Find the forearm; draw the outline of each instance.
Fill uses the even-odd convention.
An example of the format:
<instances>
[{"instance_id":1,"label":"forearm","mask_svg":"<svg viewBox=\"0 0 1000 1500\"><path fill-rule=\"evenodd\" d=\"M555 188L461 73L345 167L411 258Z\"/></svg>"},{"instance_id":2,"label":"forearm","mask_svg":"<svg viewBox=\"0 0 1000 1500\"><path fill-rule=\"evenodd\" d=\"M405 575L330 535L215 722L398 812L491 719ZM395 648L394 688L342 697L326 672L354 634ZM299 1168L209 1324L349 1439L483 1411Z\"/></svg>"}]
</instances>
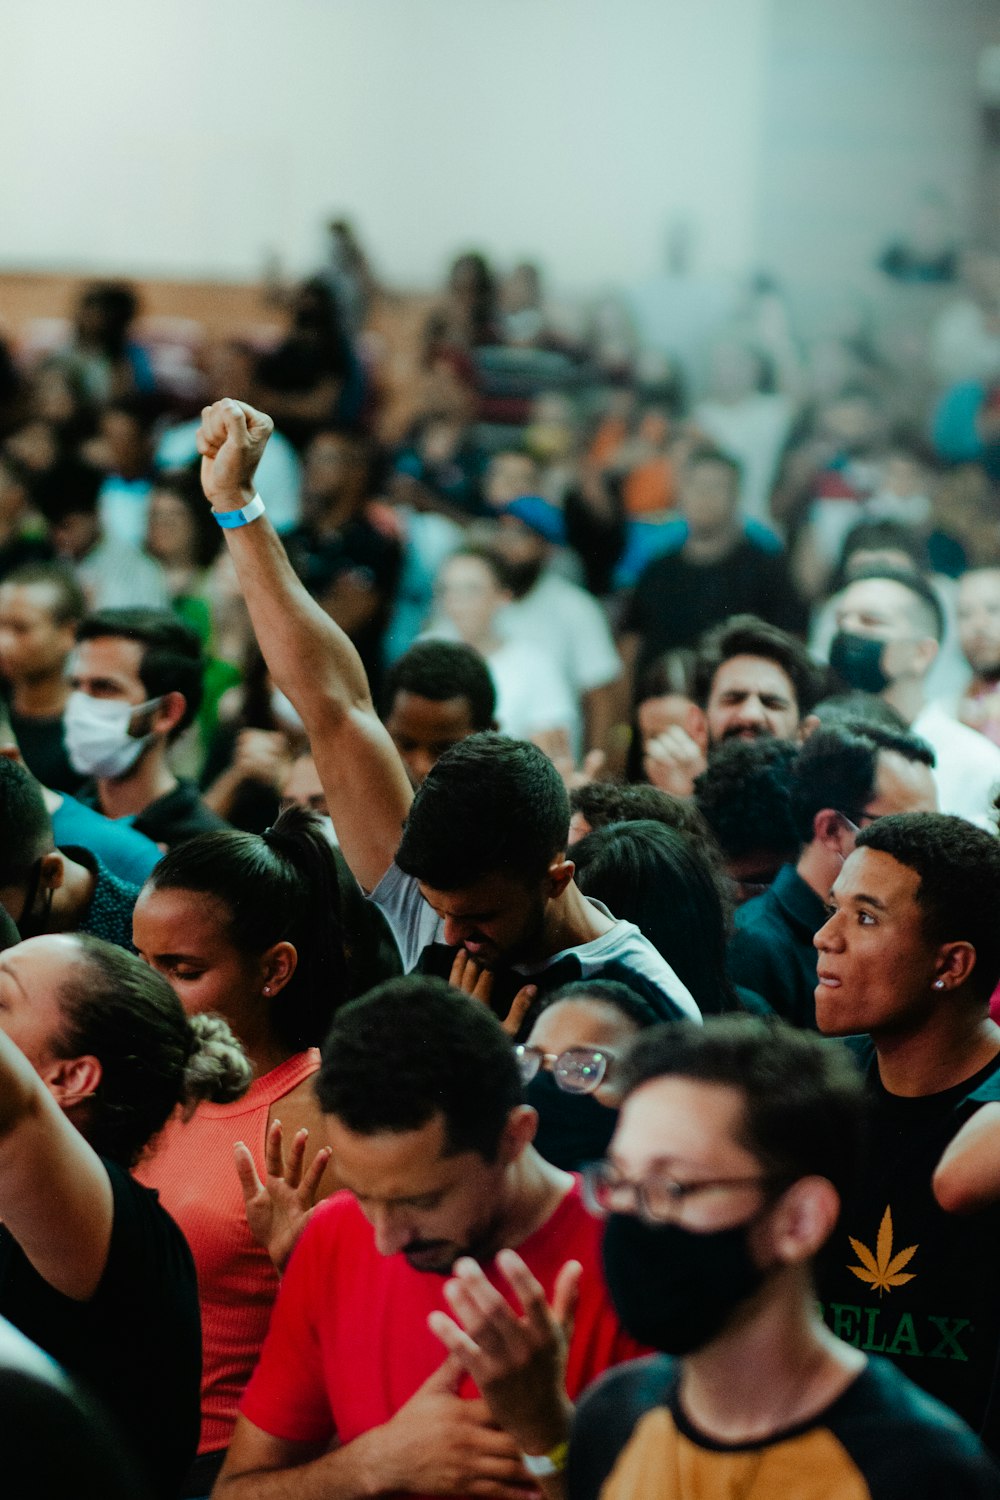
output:
<instances>
[{"instance_id":1,"label":"forearm","mask_svg":"<svg viewBox=\"0 0 1000 1500\"><path fill-rule=\"evenodd\" d=\"M616 711L620 690L617 682L602 685L585 692L582 702L585 728L585 746L587 750L598 749L606 752L610 749L611 732L616 720Z\"/></svg>"},{"instance_id":2,"label":"forearm","mask_svg":"<svg viewBox=\"0 0 1000 1500\"><path fill-rule=\"evenodd\" d=\"M394 1472L386 1461L383 1439L384 1427L374 1429L314 1460L293 1466L239 1470L239 1457L231 1449L212 1493L212 1500L364 1500L400 1489L406 1478Z\"/></svg>"},{"instance_id":3,"label":"forearm","mask_svg":"<svg viewBox=\"0 0 1000 1500\"><path fill-rule=\"evenodd\" d=\"M249 525L226 530L225 535L257 638L275 682L291 699L307 724L336 708L371 707L371 699L364 668L352 643L321 606L309 596L293 569L281 541L265 515ZM252 496L247 491L240 498L245 505Z\"/></svg>"}]
</instances>

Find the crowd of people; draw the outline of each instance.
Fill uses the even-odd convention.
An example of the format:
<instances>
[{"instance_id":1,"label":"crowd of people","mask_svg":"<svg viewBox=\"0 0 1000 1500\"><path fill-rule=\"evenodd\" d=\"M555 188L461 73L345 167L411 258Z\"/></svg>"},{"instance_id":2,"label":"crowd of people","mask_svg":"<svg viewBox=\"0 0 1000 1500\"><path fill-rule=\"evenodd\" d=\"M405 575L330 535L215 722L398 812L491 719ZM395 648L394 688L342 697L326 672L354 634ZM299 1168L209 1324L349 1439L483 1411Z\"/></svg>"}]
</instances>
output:
<instances>
[{"instance_id":1,"label":"crowd of people","mask_svg":"<svg viewBox=\"0 0 1000 1500\"><path fill-rule=\"evenodd\" d=\"M953 336L930 411L875 349L845 341L833 357L796 340L774 289L710 350L711 388L687 390L681 366L640 358L621 323L565 319L530 265L499 278L482 254L461 255L422 324L411 376L395 389L368 322L386 296L348 224L336 224L324 270L295 290L272 289L289 326L279 340L206 346L179 380L146 341L133 288L102 282L83 288L64 344L0 359L0 1394L19 1491L183 1500L358 1500L373 1495L619 1500L1000 1498L1000 839L1000 548L989 276L969 280L979 338Z\"/></svg>"}]
</instances>

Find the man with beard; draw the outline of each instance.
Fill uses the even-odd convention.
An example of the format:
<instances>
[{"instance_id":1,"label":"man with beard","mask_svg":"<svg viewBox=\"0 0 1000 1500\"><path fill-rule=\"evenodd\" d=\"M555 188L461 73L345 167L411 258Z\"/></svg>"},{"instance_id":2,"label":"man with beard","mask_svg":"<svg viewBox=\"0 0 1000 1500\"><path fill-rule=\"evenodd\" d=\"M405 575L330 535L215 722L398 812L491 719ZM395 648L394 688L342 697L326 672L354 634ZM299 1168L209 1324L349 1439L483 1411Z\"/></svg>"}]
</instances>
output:
<instances>
[{"instance_id":1,"label":"man with beard","mask_svg":"<svg viewBox=\"0 0 1000 1500\"><path fill-rule=\"evenodd\" d=\"M1000 567L986 567L970 570L959 579L956 600L957 618L961 649L973 673L973 678L966 688L959 709L959 718L965 724L983 734L995 744L1000 745Z\"/></svg>"},{"instance_id":2,"label":"man with beard","mask_svg":"<svg viewBox=\"0 0 1000 1500\"><path fill-rule=\"evenodd\" d=\"M588 1197L606 1217L602 1258L610 1295L627 1331L663 1353L613 1370L588 1391L573 1417L555 1398L566 1347L558 1295L550 1310L542 1288L513 1254L502 1265L528 1316L519 1320L474 1263L461 1259L445 1294L453 1317L432 1313L432 1329L475 1381L492 1415L526 1453L543 1455L536 1469L547 1495L578 1500L698 1500L711 1496L782 1500L821 1495L827 1500L983 1500L998 1495L1000 1473L973 1433L945 1407L923 1394L887 1360L854 1349L824 1328L815 1292L814 1266L863 1164L863 1086L848 1056L811 1035L750 1018L711 1018L704 1027L657 1027L637 1039L623 1063L624 1102L607 1159L586 1172Z\"/></svg>"},{"instance_id":3,"label":"man with beard","mask_svg":"<svg viewBox=\"0 0 1000 1500\"><path fill-rule=\"evenodd\" d=\"M458 1361L446 1358L427 1320L444 1314L446 1280L456 1263L476 1262L497 1297L507 1289L503 1270L513 1247L574 1328L558 1383L546 1385L538 1413L541 1425L557 1421L580 1391L603 1370L642 1351L620 1329L600 1274L599 1225L585 1210L577 1180L542 1160L531 1144L538 1116L524 1104L520 1072L505 1032L485 1008L439 981L411 978L390 982L340 1010L326 1042L317 1087L338 1180L348 1189L315 1208L288 1265L256 1374L251 1380L216 1490L217 1500L274 1500L291 1494L349 1500L377 1494L478 1495L497 1500L530 1500L532 1480L520 1447L495 1422Z\"/></svg>"},{"instance_id":4,"label":"man with beard","mask_svg":"<svg viewBox=\"0 0 1000 1500\"><path fill-rule=\"evenodd\" d=\"M572 980L602 977L632 983L664 1018L699 1014L695 1001L664 960L638 930L583 896L573 881L574 866L566 857L570 816L568 797L555 766L536 747L489 733L472 735L442 755L414 795L396 748L374 709L362 662L344 631L311 599L296 577L251 482L272 425L269 416L227 399L205 409L198 439L205 492L224 529L259 642L274 681L296 706L307 732L342 851L354 876L387 917L407 971L418 965L461 982L505 1017L519 992L530 986L535 995Z\"/></svg>"},{"instance_id":5,"label":"man with beard","mask_svg":"<svg viewBox=\"0 0 1000 1500\"><path fill-rule=\"evenodd\" d=\"M692 691L703 716L708 751L727 741L769 739L799 743L815 723L807 718L826 690L826 676L797 638L753 615L737 615L708 633L699 644ZM651 779L662 789L678 796L691 796L695 778L705 770L707 759L702 746L680 726L674 725L644 747Z\"/></svg>"},{"instance_id":6,"label":"man with beard","mask_svg":"<svg viewBox=\"0 0 1000 1500\"><path fill-rule=\"evenodd\" d=\"M912 732L928 742L936 754L935 776L941 810L992 828L992 802L1000 777L1000 749L961 723L941 704L927 700L926 681L944 633L943 610L931 586L920 573L886 568L864 569L847 587L836 601L837 632L830 647L830 665L852 688L875 694L898 711Z\"/></svg>"}]
</instances>

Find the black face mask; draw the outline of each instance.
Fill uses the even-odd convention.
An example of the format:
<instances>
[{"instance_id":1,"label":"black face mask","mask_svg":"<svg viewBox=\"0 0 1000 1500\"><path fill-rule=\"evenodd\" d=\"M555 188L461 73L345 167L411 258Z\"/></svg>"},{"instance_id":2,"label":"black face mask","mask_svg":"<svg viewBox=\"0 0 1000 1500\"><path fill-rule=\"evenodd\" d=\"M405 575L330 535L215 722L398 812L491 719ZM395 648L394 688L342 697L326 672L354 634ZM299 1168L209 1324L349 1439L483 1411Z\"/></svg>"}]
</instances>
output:
<instances>
[{"instance_id":1,"label":"black face mask","mask_svg":"<svg viewBox=\"0 0 1000 1500\"><path fill-rule=\"evenodd\" d=\"M546 1160L564 1170L575 1171L585 1164L602 1159L607 1150L617 1122L618 1111L603 1105L593 1095L568 1093L559 1088L550 1072L542 1068L525 1089L525 1101L537 1110L539 1118L538 1130L533 1145Z\"/></svg>"},{"instance_id":2,"label":"black face mask","mask_svg":"<svg viewBox=\"0 0 1000 1500\"><path fill-rule=\"evenodd\" d=\"M612 1301L625 1330L640 1343L679 1357L704 1347L721 1331L736 1308L759 1289L767 1273L754 1263L748 1245L748 1233L760 1215L729 1229L698 1233L674 1223L649 1225L633 1215L611 1214L606 1221L602 1250L605 1276Z\"/></svg>"},{"instance_id":3,"label":"black face mask","mask_svg":"<svg viewBox=\"0 0 1000 1500\"><path fill-rule=\"evenodd\" d=\"M829 658L830 666L847 684L851 689L874 694L881 693L891 682L882 665L885 642L838 630L831 644Z\"/></svg>"}]
</instances>

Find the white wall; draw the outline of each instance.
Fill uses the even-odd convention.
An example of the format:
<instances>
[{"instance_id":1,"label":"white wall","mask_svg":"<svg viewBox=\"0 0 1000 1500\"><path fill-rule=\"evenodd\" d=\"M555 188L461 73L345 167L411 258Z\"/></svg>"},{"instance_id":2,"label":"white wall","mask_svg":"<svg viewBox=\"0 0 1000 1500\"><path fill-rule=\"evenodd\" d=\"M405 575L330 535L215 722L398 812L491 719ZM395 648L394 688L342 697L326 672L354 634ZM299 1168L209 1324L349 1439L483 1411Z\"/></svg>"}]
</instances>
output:
<instances>
[{"instance_id":1,"label":"white wall","mask_svg":"<svg viewBox=\"0 0 1000 1500\"><path fill-rule=\"evenodd\" d=\"M7 143L0 179L0 268L106 268L145 274L254 276L268 247L299 267L315 261L322 219L336 211L355 217L380 269L397 283L434 283L453 251L480 242L506 261L531 252L569 287L642 277L661 264L668 223L679 218L692 224L699 270L738 270L754 253L766 0L234 0L3 0L0 138Z\"/></svg>"}]
</instances>

